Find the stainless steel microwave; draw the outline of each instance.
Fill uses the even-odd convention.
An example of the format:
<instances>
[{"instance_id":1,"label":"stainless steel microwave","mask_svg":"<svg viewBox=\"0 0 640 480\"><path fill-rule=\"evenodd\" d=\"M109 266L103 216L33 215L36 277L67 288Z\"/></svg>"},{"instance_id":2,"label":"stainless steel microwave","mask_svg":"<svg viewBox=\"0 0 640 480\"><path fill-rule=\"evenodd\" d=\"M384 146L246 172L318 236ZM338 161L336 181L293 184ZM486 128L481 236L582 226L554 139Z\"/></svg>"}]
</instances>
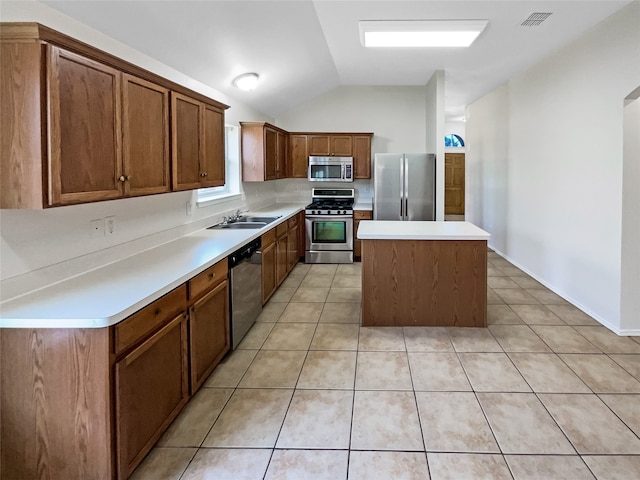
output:
<instances>
[{"instance_id":1,"label":"stainless steel microwave","mask_svg":"<svg viewBox=\"0 0 640 480\"><path fill-rule=\"evenodd\" d=\"M353 182L353 157L332 157L310 156L308 170L308 181L343 182Z\"/></svg>"}]
</instances>

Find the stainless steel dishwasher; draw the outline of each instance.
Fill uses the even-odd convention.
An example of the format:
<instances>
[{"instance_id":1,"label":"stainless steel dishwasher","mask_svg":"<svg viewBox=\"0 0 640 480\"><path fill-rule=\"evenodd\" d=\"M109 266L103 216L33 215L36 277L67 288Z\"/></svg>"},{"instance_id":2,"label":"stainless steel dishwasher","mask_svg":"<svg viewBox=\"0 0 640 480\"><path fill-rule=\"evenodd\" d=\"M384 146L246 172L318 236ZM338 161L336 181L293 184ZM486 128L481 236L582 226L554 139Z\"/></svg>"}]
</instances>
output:
<instances>
[{"instance_id":1,"label":"stainless steel dishwasher","mask_svg":"<svg viewBox=\"0 0 640 480\"><path fill-rule=\"evenodd\" d=\"M234 350L262 312L262 288L261 255L261 239L257 238L238 249L228 257L230 272L230 310L232 347Z\"/></svg>"}]
</instances>

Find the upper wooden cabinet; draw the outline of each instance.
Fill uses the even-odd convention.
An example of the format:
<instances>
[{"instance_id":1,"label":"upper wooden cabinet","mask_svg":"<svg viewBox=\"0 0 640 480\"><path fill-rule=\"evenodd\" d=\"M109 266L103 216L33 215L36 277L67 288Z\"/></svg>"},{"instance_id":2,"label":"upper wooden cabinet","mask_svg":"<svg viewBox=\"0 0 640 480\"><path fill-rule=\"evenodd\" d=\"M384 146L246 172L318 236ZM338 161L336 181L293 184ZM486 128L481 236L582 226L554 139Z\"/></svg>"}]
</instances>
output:
<instances>
[{"instance_id":1,"label":"upper wooden cabinet","mask_svg":"<svg viewBox=\"0 0 640 480\"><path fill-rule=\"evenodd\" d=\"M22 23L4 24L0 25L0 68L2 128L0 135L0 208L41 208L168 192L173 178L174 189L197 188L224 184L224 105L101 51L38 24ZM197 182L189 181L192 166L174 162L175 171L171 171L169 141L171 122L180 126L181 131L194 127L190 123L182 129L181 120L174 121L169 103L169 91L174 95L182 95L198 103L197 138ZM188 149L186 141L178 145L183 151ZM171 132L179 143L183 136Z\"/></svg>"},{"instance_id":2,"label":"upper wooden cabinet","mask_svg":"<svg viewBox=\"0 0 640 480\"><path fill-rule=\"evenodd\" d=\"M297 133L290 133L289 139L290 143L290 177L297 178L307 178L308 156L349 156L354 158L354 179L366 179L371 178L371 145L372 133Z\"/></svg>"},{"instance_id":3,"label":"upper wooden cabinet","mask_svg":"<svg viewBox=\"0 0 640 480\"><path fill-rule=\"evenodd\" d=\"M241 130L242 181L261 181L287 178L287 159L289 152L288 141L288 132L265 122L240 122Z\"/></svg>"},{"instance_id":4,"label":"upper wooden cabinet","mask_svg":"<svg viewBox=\"0 0 640 480\"><path fill-rule=\"evenodd\" d=\"M371 134L365 135L354 135L353 140L354 175L354 179L367 179L371 178Z\"/></svg>"},{"instance_id":5,"label":"upper wooden cabinet","mask_svg":"<svg viewBox=\"0 0 640 480\"><path fill-rule=\"evenodd\" d=\"M223 112L191 97L177 93L172 92L171 97L172 117L172 167L174 174L172 184L173 190L185 190L224 185L225 180L224 157L224 127Z\"/></svg>"},{"instance_id":6,"label":"upper wooden cabinet","mask_svg":"<svg viewBox=\"0 0 640 480\"><path fill-rule=\"evenodd\" d=\"M123 135L123 172L126 180L123 182L125 195L142 195L168 192L170 188L169 137L169 91L165 88L131 75L123 74L123 115L122 119Z\"/></svg>"},{"instance_id":7,"label":"upper wooden cabinet","mask_svg":"<svg viewBox=\"0 0 640 480\"><path fill-rule=\"evenodd\" d=\"M304 134L292 134L289 136L290 156L289 154L290 164L289 177L294 178L307 178L308 174L308 137Z\"/></svg>"},{"instance_id":8,"label":"upper wooden cabinet","mask_svg":"<svg viewBox=\"0 0 640 480\"><path fill-rule=\"evenodd\" d=\"M308 155L315 156L353 156L353 137L349 134L310 134L308 143L309 147Z\"/></svg>"}]
</instances>

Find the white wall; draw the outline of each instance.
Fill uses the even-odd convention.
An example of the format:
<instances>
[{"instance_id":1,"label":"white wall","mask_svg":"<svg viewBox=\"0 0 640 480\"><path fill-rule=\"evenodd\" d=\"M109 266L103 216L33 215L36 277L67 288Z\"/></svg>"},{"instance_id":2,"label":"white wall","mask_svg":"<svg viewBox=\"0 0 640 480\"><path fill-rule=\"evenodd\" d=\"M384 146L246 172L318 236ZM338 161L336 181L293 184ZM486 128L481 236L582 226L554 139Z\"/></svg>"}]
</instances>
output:
<instances>
[{"instance_id":1,"label":"white wall","mask_svg":"<svg viewBox=\"0 0 640 480\"><path fill-rule=\"evenodd\" d=\"M425 87L418 87L342 86L301 105L277 117L277 125L289 131L348 132L373 132L372 147L372 156L376 153L409 152L421 152L425 151L427 141L425 133Z\"/></svg>"},{"instance_id":2,"label":"white wall","mask_svg":"<svg viewBox=\"0 0 640 480\"><path fill-rule=\"evenodd\" d=\"M26 286L33 289L154 246L203 227L230 211L250 205L257 207L275 202L275 184L270 182L262 185L245 185L246 197L204 208L195 208L192 216L186 216L186 202L191 201L195 204L195 192L183 192L49 209L42 211L0 210L0 246L2 290L2 300L21 293ZM226 112L226 123L237 124L241 120L274 120L222 94L42 4L35 2L6 2L2 1L2 21L36 21L124 59L231 106ZM116 215L116 233L112 236L91 239L89 233L90 220Z\"/></svg>"},{"instance_id":3,"label":"white wall","mask_svg":"<svg viewBox=\"0 0 640 480\"><path fill-rule=\"evenodd\" d=\"M508 149L506 165L500 165L495 179L501 182L494 195L486 190L478 197L478 187L473 187L472 209L483 227L489 218L502 218L504 214L499 195L506 188L506 220L492 244L510 260L615 331L621 332L620 313L620 295L622 204L622 164L623 98L638 85L640 66L640 2L635 2L598 25L569 45L522 74L511 79L506 86L471 105L467 117L467 157L481 172L488 173L495 164L483 157L483 152L500 152L505 149L501 132L492 132L483 122L502 122L504 117L491 117L490 110L503 111L506 91L508 110ZM486 227L491 233L496 224ZM494 136L482 136L483 130ZM636 192L640 185L629 187Z\"/></svg>"},{"instance_id":4,"label":"white wall","mask_svg":"<svg viewBox=\"0 0 640 480\"><path fill-rule=\"evenodd\" d=\"M640 86L625 100L623 127L623 162L622 217L622 237L621 294L621 329L640 331L640 185Z\"/></svg>"},{"instance_id":5,"label":"white wall","mask_svg":"<svg viewBox=\"0 0 640 480\"><path fill-rule=\"evenodd\" d=\"M502 252L507 252L507 212L509 204L507 197L508 167L509 163L508 150L508 87L502 86L474 103L466 112L466 137L465 174L466 178L465 201L465 220L480 226L491 234L490 246Z\"/></svg>"}]
</instances>

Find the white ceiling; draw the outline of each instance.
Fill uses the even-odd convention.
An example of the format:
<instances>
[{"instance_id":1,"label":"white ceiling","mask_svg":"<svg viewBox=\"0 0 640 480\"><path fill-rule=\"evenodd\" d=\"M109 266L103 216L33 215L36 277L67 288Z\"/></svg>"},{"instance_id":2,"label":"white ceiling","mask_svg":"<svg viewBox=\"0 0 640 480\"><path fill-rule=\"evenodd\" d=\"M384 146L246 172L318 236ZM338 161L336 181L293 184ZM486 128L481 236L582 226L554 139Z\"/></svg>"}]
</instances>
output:
<instances>
[{"instance_id":1,"label":"white ceiling","mask_svg":"<svg viewBox=\"0 0 640 480\"><path fill-rule=\"evenodd\" d=\"M149 1L66 1L42 2L188 75L273 117L341 85L364 85L413 86L426 84L435 70L445 70L445 106L448 119L463 115L465 106L569 42L594 25L626 5L630 0L481 1L383 0L372 1L306 0L273 1L269 0ZM390 20L467 19L487 19L490 24L469 49L365 49L359 41L358 20ZM240 92L230 84L234 76L253 70L262 76L259 88L251 92ZM552 12L551 16L539 27L521 27L521 23L533 12Z\"/></svg>"}]
</instances>

